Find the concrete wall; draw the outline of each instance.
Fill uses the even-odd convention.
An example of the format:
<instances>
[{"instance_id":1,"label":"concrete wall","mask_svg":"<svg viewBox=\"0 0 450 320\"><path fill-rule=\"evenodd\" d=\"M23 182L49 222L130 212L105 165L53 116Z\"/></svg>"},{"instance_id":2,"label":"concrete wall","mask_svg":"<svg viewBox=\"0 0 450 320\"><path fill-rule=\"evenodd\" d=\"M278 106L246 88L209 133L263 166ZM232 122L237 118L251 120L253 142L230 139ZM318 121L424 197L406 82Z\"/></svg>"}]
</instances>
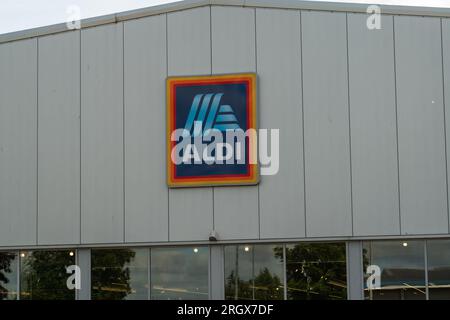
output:
<instances>
[{"instance_id":1,"label":"concrete wall","mask_svg":"<svg viewBox=\"0 0 450 320\"><path fill-rule=\"evenodd\" d=\"M382 30L367 30L365 13L355 13L224 6L203 6L197 8L146 17L84 29L0 44L0 247L47 245L86 245L207 241L209 232L215 228L221 240L240 240L358 238L370 236L420 236L449 235L447 149L448 121L445 116L450 98L450 22L449 18L382 15ZM258 186L167 189L165 163L165 77L177 75L197 75L256 71L259 83L259 127L280 129L280 172L274 176L263 176Z\"/></svg>"}]
</instances>

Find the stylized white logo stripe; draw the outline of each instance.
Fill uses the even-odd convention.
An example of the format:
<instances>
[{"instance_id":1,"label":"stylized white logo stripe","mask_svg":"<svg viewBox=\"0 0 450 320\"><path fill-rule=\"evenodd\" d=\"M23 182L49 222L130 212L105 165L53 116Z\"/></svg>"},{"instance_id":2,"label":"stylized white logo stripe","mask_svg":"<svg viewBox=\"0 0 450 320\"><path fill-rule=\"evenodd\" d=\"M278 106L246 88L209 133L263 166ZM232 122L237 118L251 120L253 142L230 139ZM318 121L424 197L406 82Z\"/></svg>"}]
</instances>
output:
<instances>
[{"instance_id":1,"label":"stylized white logo stripe","mask_svg":"<svg viewBox=\"0 0 450 320\"><path fill-rule=\"evenodd\" d=\"M217 93L213 94L197 94L194 98L185 124L185 128L187 131L192 132L194 137L198 136L210 129L216 129L221 131L241 129L240 128L238 121L230 105L222 105L218 106L224 93ZM197 126L193 124L197 122ZM201 107L199 108L200 103L201 103Z\"/></svg>"}]
</instances>

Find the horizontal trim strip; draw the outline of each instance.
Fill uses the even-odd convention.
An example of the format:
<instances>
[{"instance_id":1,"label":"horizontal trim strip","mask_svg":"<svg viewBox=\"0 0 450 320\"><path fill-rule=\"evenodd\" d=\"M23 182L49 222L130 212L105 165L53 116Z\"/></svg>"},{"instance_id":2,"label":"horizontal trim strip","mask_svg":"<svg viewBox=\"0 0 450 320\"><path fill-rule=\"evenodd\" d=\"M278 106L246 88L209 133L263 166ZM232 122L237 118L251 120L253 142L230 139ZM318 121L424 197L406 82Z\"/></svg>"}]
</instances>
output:
<instances>
[{"instance_id":1,"label":"horizontal trim strip","mask_svg":"<svg viewBox=\"0 0 450 320\"><path fill-rule=\"evenodd\" d=\"M107 24L130 20L143 17L162 14L205 6L211 5L228 6L289 9L315 10L320 11L331 11L365 13L369 4L341 3L314 1L282 0L186 0L178 2L143 8L112 14L84 19L80 20L82 29ZM443 17L450 17L450 8L419 7L409 6L379 5L383 14L406 15ZM66 22L52 25L13 32L0 35L0 43L4 43L24 39L47 35L64 32L73 31L66 28Z\"/></svg>"},{"instance_id":2,"label":"horizontal trim strip","mask_svg":"<svg viewBox=\"0 0 450 320\"><path fill-rule=\"evenodd\" d=\"M406 236L396 235L377 236L357 237L321 237L299 238L279 238L257 239L242 239L211 241L206 240L190 241L171 241L149 242L110 243L98 243L76 244L46 245L14 246L6 246L0 247L0 252L19 250L29 250L60 249L101 248L146 247L169 246L188 246L192 245L196 246L205 245L220 245L243 244L285 243L287 244L291 243L336 242L343 242L380 240L423 240L446 239L450 239L450 234L437 234L435 235L410 235Z\"/></svg>"}]
</instances>

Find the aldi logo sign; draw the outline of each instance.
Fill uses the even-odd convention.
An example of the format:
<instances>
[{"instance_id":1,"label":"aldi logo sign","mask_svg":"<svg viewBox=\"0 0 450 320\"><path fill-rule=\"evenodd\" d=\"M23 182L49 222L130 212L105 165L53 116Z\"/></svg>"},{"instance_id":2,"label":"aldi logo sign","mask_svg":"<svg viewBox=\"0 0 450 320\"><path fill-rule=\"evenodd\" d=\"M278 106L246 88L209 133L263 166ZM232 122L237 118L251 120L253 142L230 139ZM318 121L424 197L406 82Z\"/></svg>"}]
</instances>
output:
<instances>
[{"instance_id":1,"label":"aldi logo sign","mask_svg":"<svg viewBox=\"0 0 450 320\"><path fill-rule=\"evenodd\" d=\"M256 119L256 74L234 74L230 75L183 77L171 77L167 79L167 163L168 185L172 187L179 187L254 184L258 183Z\"/></svg>"}]
</instances>

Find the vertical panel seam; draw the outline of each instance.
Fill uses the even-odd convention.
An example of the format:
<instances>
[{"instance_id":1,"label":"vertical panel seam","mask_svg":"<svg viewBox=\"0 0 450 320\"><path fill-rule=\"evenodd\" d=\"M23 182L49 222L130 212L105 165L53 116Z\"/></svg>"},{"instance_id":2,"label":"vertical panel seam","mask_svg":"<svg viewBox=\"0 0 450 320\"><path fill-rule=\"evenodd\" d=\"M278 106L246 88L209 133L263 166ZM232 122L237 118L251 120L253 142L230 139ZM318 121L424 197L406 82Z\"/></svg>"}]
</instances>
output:
<instances>
[{"instance_id":1,"label":"vertical panel seam","mask_svg":"<svg viewBox=\"0 0 450 320\"><path fill-rule=\"evenodd\" d=\"M210 50L210 72L212 75L212 69L213 71L212 64L212 58L213 60L212 52L213 48L212 50L212 7L210 4L209 9L209 30Z\"/></svg>"},{"instance_id":2,"label":"vertical panel seam","mask_svg":"<svg viewBox=\"0 0 450 320\"><path fill-rule=\"evenodd\" d=\"M20 256L20 251L15 251L15 252L17 259L17 264L16 268L17 276L17 282L16 286L17 292L16 299L14 300L20 300L21 283L20 266L21 259Z\"/></svg>"},{"instance_id":3,"label":"vertical panel seam","mask_svg":"<svg viewBox=\"0 0 450 320\"><path fill-rule=\"evenodd\" d=\"M257 10L258 9L254 8L254 28L255 38L254 43L255 67L255 71L257 75L258 73L258 69L257 48ZM260 205L260 184L258 184L257 187L257 201L258 221L258 239L261 239L261 217L260 210L261 212ZM259 99L256 102L260 104ZM258 91L259 93L259 85L258 87ZM260 97L258 93L258 98Z\"/></svg>"},{"instance_id":4,"label":"vertical panel seam","mask_svg":"<svg viewBox=\"0 0 450 320\"><path fill-rule=\"evenodd\" d=\"M393 34L393 48L394 66L394 70L395 102L395 106L396 128L396 137L397 159L397 179L398 201L399 227L399 235L402 235L402 226L401 209L400 176L400 172L399 149L399 137L398 114L398 105L397 82L397 62L396 55L395 24L395 16L392 16Z\"/></svg>"},{"instance_id":5,"label":"vertical panel seam","mask_svg":"<svg viewBox=\"0 0 450 320\"><path fill-rule=\"evenodd\" d=\"M253 44L254 54L254 62L253 69L255 73L257 78L256 97L256 101L257 115L256 113L257 121L257 129L260 123L259 108L260 103L259 98L260 98L259 91L259 80L257 70L257 52L256 25L256 8L252 8L254 10L248 9L252 11L253 17L253 25L254 31L253 29L254 40ZM258 227L256 238L260 240L260 219L259 196L259 182L255 187L257 205L256 203L257 217L257 225L258 223L257 229ZM260 174L260 172L257 173Z\"/></svg>"},{"instance_id":6,"label":"vertical panel seam","mask_svg":"<svg viewBox=\"0 0 450 320\"><path fill-rule=\"evenodd\" d=\"M428 270L428 256L427 245L427 241L426 238L423 242L424 248L423 247L424 253L424 272L425 288L425 292L426 300L429 300L429 295Z\"/></svg>"},{"instance_id":7,"label":"vertical panel seam","mask_svg":"<svg viewBox=\"0 0 450 320\"><path fill-rule=\"evenodd\" d=\"M79 128L79 207L79 243L82 244L82 116L81 118L82 112L82 33L80 29L79 32L79 72Z\"/></svg>"},{"instance_id":8,"label":"vertical panel seam","mask_svg":"<svg viewBox=\"0 0 450 320\"><path fill-rule=\"evenodd\" d=\"M213 49L212 34L212 7L210 4L209 9L209 27L210 45L209 43L210 51L210 74L212 74L213 68L212 66L213 62L212 47ZM212 187L212 229L215 230L215 198L214 200L215 194L215 187Z\"/></svg>"},{"instance_id":9,"label":"vertical panel seam","mask_svg":"<svg viewBox=\"0 0 450 320\"><path fill-rule=\"evenodd\" d=\"M251 279L252 293L252 300L255 300L255 245L252 245L251 248L252 258L251 262L252 264L251 269L252 267L252 275ZM238 257L237 258L238 260Z\"/></svg>"},{"instance_id":10,"label":"vertical panel seam","mask_svg":"<svg viewBox=\"0 0 450 320\"><path fill-rule=\"evenodd\" d=\"M354 225L353 220L354 222L353 201L353 179L352 156L352 148L351 125L351 116L350 109L351 111L350 92L350 82L349 77L350 79L349 62L349 48L348 25L348 13L345 14L346 22L346 46L347 80L347 93L348 121L349 147L349 151L350 187L350 202L351 224L351 235L354 236Z\"/></svg>"},{"instance_id":11,"label":"vertical panel seam","mask_svg":"<svg viewBox=\"0 0 450 320\"><path fill-rule=\"evenodd\" d=\"M165 41L166 53L165 51L166 59L166 77L170 76L169 75L169 54L168 27L168 15L166 12L165 17ZM167 229L167 240L169 243L170 239L170 190L167 186L167 224L168 222ZM165 94L164 93L165 99L163 100L167 99ZM167 121L164 121L166 125L167 126ZM167 109L166 111L166 118L167 116ZM168 159L164 160L168 162ZM167 171L165 175L168 175ZM165 133L167 131L166 127ZM166 148L168 147L166 143ZM166 153L167 155L167 151L166 149Z\"/></svg>"},{"instance_id":12,"label":"vertical panel seam","mask_svg":"<svg viewBox=\"0 0 450 320\"><path fill-rule=\"evenodd\" d=\"M210 246L208 246L209 255L208 264L208 279L209 283L208 288L208 298L209 300L213 300L212 297L213 292L212 287L212 251L212 247Z\"/></svg>"},{"instance_id":13,"label":"vertical panel seam","mask_svg":"<svg viewBox=\"0 0 450 320\"><path fill-rule=\"evenodd\" d=\"M302 140L303 148L302 152L303 168L303 185L304 189L303 190L304 202L303 207L304 205L304 237L307 238L307 228L306 205L306 181L305 148L305 131L304 108L304 88L303 65L303 29L302 12L303 11L299 10L300 22L300 69L301 75L300 73L301 79L301 101L302 123Z\"/></svg>"},{"instance_id":14,"label":"vertical panel seam","mask_svg":"<svg viewBox=\"0 0 450 320\"><path fill-rule=\"evenodd\" d=\"M15 286L17 291L16 298L13 300L20 300L21 286L21 277L20 273L21 273L20 265L21 261L20 254L20 250L16 250L18 251L13 251L14 255L15 253L15 258L17 262L15 269L17 276L16 280L17 280L16 286Z\"/></svg>"},{"instance_id":15,"label":"vertical panel seam","mask_svg":"<svg viewBox=\"0 0 450 320\"><path fill-rule=\"evenodd\" d=\"M125 24L126 23L122 22L122 148L123 146L122 153L122 171L123 169L122 175L123 179L122 183L123 193L123 242L126 243L126 221L125 217L126 211L126 201L125 178L125 151L126 147L125 142L125 39L124 35L125 31Z\"/></svg>"},{"instance_id":16,"label":"vertical panel seam","mask_svg":"<svg viewBox=\"0 0 450 320\"><path fill-rule=\"evenodd\" d=\"M287 300L287 253L286 244L284 244L282 245L283 249L283 288L283 294L284 300Z\"/></svg>"},{"instance_id":17,"label":"vertical panel seam","mask_svg":"<svg viewBox=\"0 0 450 320\"><path fill-rule=\"evenodd\" d=\"M446 181L446 196L447 202L446 200L447 212L447 223L448 233L450 233L450 222L448 200L448 173L448 169L447 140L447 136L446 113L446 108L445 85L445 80L444 71L445 73L444 64L444 52L443 29L443 20L441 17L440 19L441 53L441 60L442 82L443 108L444 130L444 141L445 159Z\"/></svg>"},{"instance_id":18,"label":"vertical panel seam","mask_svg":"<svg viewBox=\"0 0 450 320\"><path fill-rule=\"evenodd\" d=\"M74 250L75 252L75 265L79 267L80 265L79 249L78 248ZM80 290L78 289L73 290L75 291L75 300L80 300L79 294L80 296Z\"/></svg>"},{"instance_id":19,"label":"vertical panel seam","mask_svg":"<svg viewBox=\"0 0 450 320\"><path fill-rule=\"evenodd\" d=\"M360 240L358 240L359 252L358 264L360 268L361 271L359 277L360 275L360 284L361 282L360 292L362 300L365 300L364 294L365 296L364 289L364 279L365 275L364 264L363 253L364 255L364 242Z\"/></svg>"},{"instance_id":20,"label":"vertical panel seam","mask_svg":"<svg viewBox=\"0 0 450 320\"><path fill-rule=\"evenodd\" d=\"M147 296L147 300L151 300L151 287L152 289L151 282L151 249L150 247L146 249L147 253L147 261L148 265L147 276L148 285Z\"/></svg>"},{"instance_id":21,"label":"vertical panel seam","mask_svg":"<svg viewBox=\"0 0 450 320\"><path fill-rule=\"evenodd\" d=\"M38 224L39 218L39 36L36 39L36 216L35 233L36 231L35 237L36 245L38 245L38 241L39 223Z\"/></svg>"},{"instance_id":22,"label":"vertical panel seam","mask_svg":"<svg viewBox=\"0 0 450 320\"><path fill-rule=\"evenodd\" d=\"M351 299L351 286L352 284L350 276L352 273L351 267L350 264L350 245L349 241L347 241L345 242L346 254L346 283L347 299Z\"/></svg>"}]
</instances>

